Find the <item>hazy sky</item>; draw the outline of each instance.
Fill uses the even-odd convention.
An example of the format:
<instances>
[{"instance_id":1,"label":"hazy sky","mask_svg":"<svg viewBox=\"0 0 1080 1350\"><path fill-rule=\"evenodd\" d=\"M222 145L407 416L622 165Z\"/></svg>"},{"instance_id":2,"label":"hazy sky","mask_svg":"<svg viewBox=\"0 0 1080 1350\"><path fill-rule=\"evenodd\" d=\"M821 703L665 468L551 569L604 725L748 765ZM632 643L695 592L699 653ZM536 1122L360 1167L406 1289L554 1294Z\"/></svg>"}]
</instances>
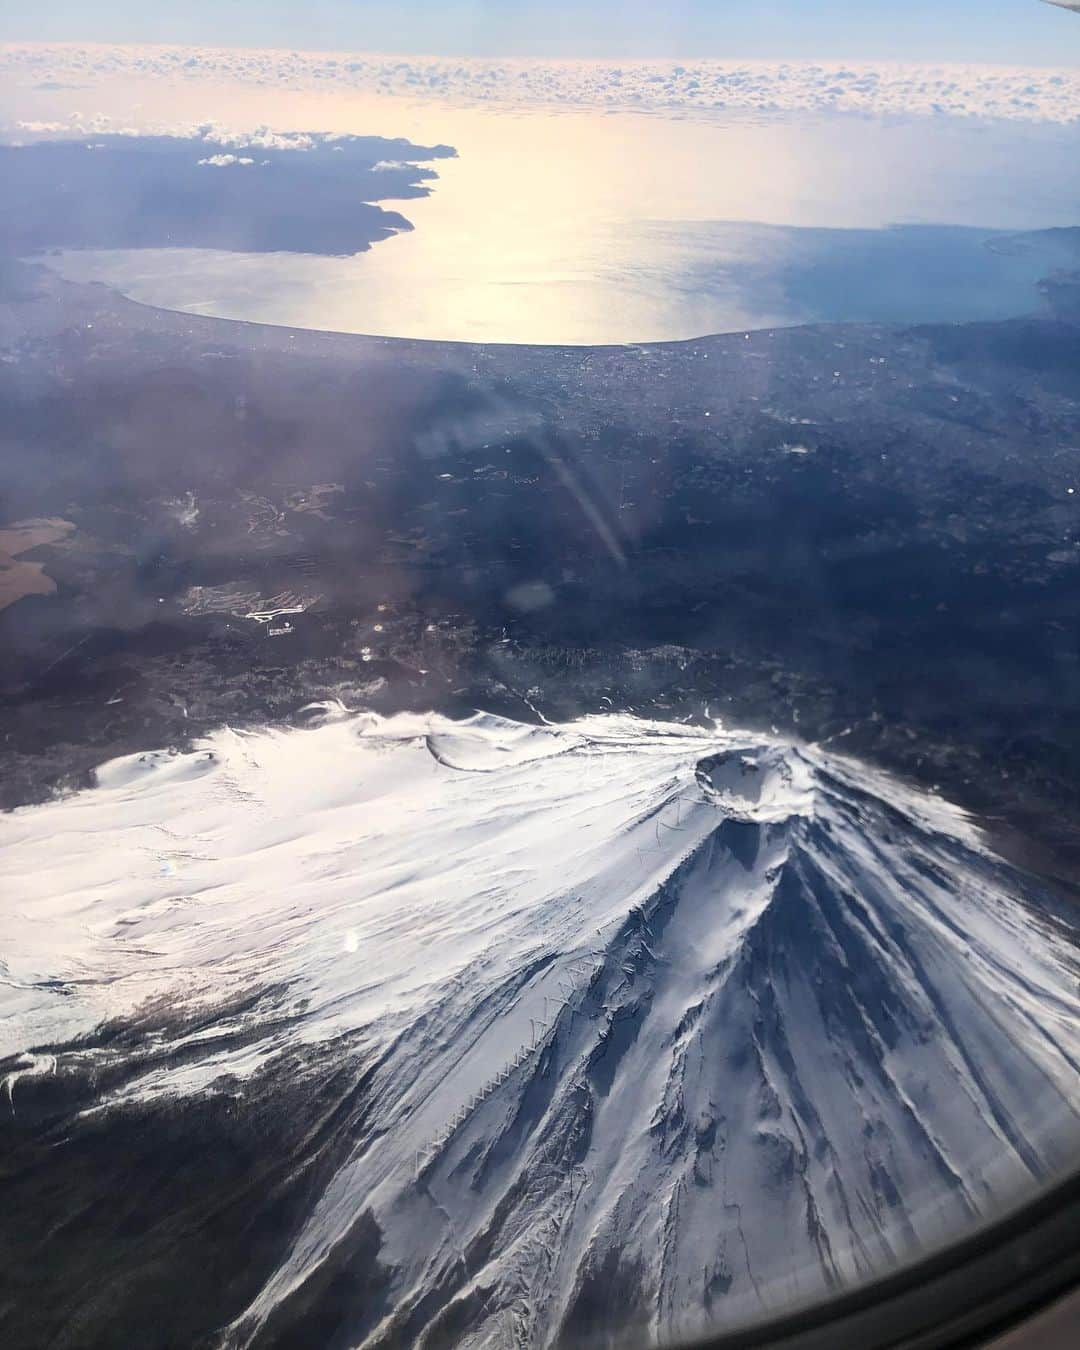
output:
<instances>
[{"instance_id":1,"label":"hazy sky","mask_svg":"<svg viewBox=\"0 0 1080 1350\"><path fill-rule=\"evenodd\" d=\"M166 4L143 0L50 0L38 5L0 5L0 40L120 41L355 49L462 55L753 57L935 60L1080 65L1080 18L1035 0L755 0L548 0L545 4L523 0L189 0Z\"/></svg>"}]
</instances>

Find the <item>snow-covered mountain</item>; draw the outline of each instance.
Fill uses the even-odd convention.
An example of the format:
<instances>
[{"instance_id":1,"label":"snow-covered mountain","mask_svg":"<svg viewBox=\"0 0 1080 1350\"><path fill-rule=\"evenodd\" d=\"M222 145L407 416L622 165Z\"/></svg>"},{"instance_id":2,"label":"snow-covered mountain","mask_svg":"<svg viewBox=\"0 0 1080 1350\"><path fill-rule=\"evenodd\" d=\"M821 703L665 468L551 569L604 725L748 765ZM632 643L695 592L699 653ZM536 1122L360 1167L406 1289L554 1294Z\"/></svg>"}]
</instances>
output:
<instances>
[{"instance_id":1,"label":"snow-covered mountain","mask_svg":"<svg viewBox=\"0 0 1080 1350\"><path fill-rule=\"evenodd\" d=\"M11 1056L3 1087L16 1116L29 1080L82 1053L73 1039L148 1005L222 1010L176 1031L176 1051L93 1104L99 1114L162 1098L242 1091L255 1074L290 1073L303 1049L340 1044L343 1063L364 1064L364 1110L348 1155L316 1189L279 1265L220 1341L256 1345L347 1251L370 1251L369 1294L352 1305L344 1345L544 1346L669 1339L763 1315L868 1278L947 1240L1054 1178L1080 1151L1080 965L1075 930L1038 883L995 857L976 828L955 808L827 751L733 732L605 717L549 728L494 719L378 718L325 707L302 729L216 734L189 754L149 753L105 764L93 789L0 819L1 1055ZM240 996L267 990L275 1016ZM246 1034L215 1037L218 1020Z\"/></svg>"}]
</instances>

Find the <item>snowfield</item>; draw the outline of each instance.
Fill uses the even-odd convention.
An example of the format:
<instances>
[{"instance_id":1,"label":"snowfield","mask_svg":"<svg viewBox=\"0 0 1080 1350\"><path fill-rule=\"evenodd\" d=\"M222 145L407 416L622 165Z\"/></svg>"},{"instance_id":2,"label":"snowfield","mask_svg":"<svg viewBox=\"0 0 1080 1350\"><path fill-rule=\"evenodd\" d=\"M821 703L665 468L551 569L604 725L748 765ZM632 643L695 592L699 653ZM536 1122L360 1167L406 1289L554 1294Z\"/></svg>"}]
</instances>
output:
<instances>
[{"instance_id":1,"label":"snowfield","mask_svg":"<svg viewBox=\"0 0 1080 1350\"><path fill-rule=\"evenodd\" d=\"M103 765L94 789L0 818L0 1056L19 1056L3 1081L2 1109L17 1112L27 1076L50 1074L102 1020L130 1018L151 999L251 1020L250 1035L223 1048L207 1031L185 1033L184 1051L93 1107L99 1113L164 1096L244 1091L244 1079L303 1047L340 1043L370 1067L371 1120L356 1150L319 1191L287 1255L222 1343L245 1346L364 1223L377 1232L385 1289L351 1328L353 1345L567 1346L622 1327L646 1342L736 1323L880 1274L996 1214L1065 1170L1080 1150L1080 965L1074 929L1036 880L1002 862L958 809L826 750L733 731L607 717L536 728L482 715L460 722L407 715L386 719L319 706L304 729L218 732L189 753L150 752ZM237 999L255 989L274 990L281 1015L256 1019Z\"/></svg>"}]
</instances>

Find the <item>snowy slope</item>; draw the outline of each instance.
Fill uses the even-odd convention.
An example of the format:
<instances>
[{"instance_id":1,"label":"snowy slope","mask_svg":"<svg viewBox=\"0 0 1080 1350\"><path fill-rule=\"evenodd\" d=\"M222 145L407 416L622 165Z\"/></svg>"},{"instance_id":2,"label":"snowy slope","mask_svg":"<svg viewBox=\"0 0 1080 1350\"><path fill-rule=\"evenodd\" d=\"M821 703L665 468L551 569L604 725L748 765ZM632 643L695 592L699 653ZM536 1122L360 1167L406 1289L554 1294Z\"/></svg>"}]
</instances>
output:
<instances>
[{"instance_id":1,"label":"snowy slope","mask_svg":"<svg viewBox=\"0 0 1080 1350\"><path fill-rule=\"evenodd\" d=\"M278 989L284 1015L254 1025L243 1047L194 1049L121 1089L121 1099L220 1091L298 1045L363 1045L373 1116L354 1153L318 1193L288 1255L223 1341L249 1345L364 1223L376 1224L386 1295L356 1312L350 1344L570 1345L624 1325L639 1338L669 1337L757 1316L886 1270L1011 1203L1067 1166L1080 1149L1080 1005L1076 938L1034 881L996 859L961 812L848 760L743 734L611 717L540 729L496 720L357 716L326 707L305 730L217 733L193 753L136 755L102 767L97 788L0 819L0 1055L23 1055L2 1085L18 1113L21 1076L53 1072L63 1042L155 999L222 1007L252 988Z\"/></svg>"}]
</instances>

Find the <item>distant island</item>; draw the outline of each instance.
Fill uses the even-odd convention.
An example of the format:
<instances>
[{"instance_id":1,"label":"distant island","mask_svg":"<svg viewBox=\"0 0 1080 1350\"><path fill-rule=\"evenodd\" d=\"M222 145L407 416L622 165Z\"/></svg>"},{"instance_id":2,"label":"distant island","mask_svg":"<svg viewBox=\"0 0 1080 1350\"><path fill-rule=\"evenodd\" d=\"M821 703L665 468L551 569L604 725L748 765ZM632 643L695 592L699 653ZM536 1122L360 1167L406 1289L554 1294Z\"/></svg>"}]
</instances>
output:
<instances>
[{"instance_id":1,"label":"distant island","mask_svg":"<svg viewBox=\"0 0 1080 1350\"><path fill-rule=\"evenodd\" d=\"M213 248L240 251L298 251L328 254L353 254L412 226L402 214L374 204L382 200L422 197L437 174L426 163L455 156L451 146L416 146L403 139L358 136L272 137L223 143L207 137L103 135L75 140L37 140L25 145L0 145L0 173L7 188L0 206L0 252L17 255L64 248L117 249L159 247Z\"/></svg>"}]
</instances>

